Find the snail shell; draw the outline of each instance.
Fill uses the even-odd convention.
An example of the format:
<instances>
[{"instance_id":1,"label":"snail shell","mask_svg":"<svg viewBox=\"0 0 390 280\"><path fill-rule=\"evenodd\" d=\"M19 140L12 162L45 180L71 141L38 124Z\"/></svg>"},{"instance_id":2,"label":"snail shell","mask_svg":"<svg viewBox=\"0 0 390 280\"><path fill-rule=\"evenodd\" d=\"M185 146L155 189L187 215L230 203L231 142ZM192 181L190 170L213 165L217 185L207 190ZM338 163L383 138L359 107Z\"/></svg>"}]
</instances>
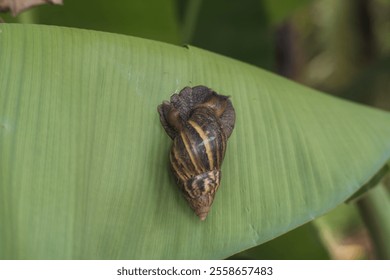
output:
<instances>
[{"instance_id":1,"label":"snail shell","mask_svg":"<svg viewBox=\"0 0 390 280\"><path fill-rule=\"evenodd\" d=\"M220 95L207 87L203 86L197 86L192 88L186 87L177 94L172 95L170 102L164 101L158 108L161 123L167 133L173 140L173 144L170 153L170 161L172 170L179 183L181 189L185 198L198 217L203 221L207 216L214 199L215 194L219 187L221 178L221 166L225 155L227 140L230 136L234 127L235 119L235 112L230 100L227 96Z\"/></svg>"}]
</instances>

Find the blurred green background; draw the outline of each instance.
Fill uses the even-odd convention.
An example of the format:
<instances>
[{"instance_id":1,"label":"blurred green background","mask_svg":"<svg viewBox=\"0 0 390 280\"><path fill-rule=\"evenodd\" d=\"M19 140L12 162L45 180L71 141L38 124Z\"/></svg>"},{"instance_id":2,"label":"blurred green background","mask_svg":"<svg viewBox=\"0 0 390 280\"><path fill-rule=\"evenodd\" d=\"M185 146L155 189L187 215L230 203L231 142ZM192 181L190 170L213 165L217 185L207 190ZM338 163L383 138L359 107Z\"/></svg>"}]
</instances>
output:
<instances>
[{"instance_id":1,"label":"blurred green background","mask_svg":"<svg viewBox=\"0 0 390 280\"><path fill-rule=\"evenodd\" d=\"M64 6L47 5L35 7L20 14L15 18L8 14L0 14L4 22L34 23L90 29L136 36L178 45L189 44L234 58L260 67L287 77L298 82L340 97L390 111L390 0L294 0L286 1L264 0L216 0L212 1L190 0L158 0L118 1L86 0L82 1L64 0ZM365 224L369 219L364 215L367 204L363 201L340 206L325 216L290 232L265 244L237 254L231 259L375 259L380 257L375 245L375 234L370 233ZM390 180L385 178L383 182L389 191Z\"/></svg>"}]
</instances>

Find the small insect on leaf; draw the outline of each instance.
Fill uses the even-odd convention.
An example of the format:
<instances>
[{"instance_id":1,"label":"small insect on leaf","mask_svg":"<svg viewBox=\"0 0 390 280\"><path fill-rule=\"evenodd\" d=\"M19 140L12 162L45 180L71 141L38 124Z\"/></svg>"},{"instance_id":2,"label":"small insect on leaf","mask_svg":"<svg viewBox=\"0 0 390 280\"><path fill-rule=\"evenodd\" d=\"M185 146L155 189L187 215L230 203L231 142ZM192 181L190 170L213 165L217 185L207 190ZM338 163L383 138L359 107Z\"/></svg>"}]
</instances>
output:
<instances>
[{"instance_id":1,"label":"small insect on leaf","mask_svg":"<svg viewBox=\"0 0 390 280\"><path fill-rule=\"evenodd\" d=\"M172 94L170 102L164 101L158 108L161 123L169 137L174 141L170 153L170 162L173 173L177 179L184 196L190 206L201 220L205 220L209 212L214 199L215 194L219 187L221 178L221 166L226 151L227 141L233 130L235 122L235 112L231 102L228 96L220 95L209 88L204 86L198 86L194 87L186 87L181 90L179 94Z\"/></svg>"}]
</instances>

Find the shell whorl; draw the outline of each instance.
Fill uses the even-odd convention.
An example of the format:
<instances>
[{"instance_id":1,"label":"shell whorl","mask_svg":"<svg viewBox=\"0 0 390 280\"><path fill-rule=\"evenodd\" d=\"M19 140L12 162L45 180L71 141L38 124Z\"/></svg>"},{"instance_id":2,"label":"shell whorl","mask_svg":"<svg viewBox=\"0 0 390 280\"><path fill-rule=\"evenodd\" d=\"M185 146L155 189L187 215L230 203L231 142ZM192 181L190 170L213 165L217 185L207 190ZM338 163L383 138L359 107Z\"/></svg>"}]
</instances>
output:
<instances>
[{"instance_id":1,"label":"shell whorl","mask_svg":"<svg viewBox=\"0 0 390 280\"><path fill-rule=\"evenodd\" d=\"M206 172L196 176L186 181L183 185L184 190L183 193L185 198L198 217L202 220L205 220L211 207L216 192L220 184L220 170L211 170L213 171Z\"/></svg>"}]
</instances>

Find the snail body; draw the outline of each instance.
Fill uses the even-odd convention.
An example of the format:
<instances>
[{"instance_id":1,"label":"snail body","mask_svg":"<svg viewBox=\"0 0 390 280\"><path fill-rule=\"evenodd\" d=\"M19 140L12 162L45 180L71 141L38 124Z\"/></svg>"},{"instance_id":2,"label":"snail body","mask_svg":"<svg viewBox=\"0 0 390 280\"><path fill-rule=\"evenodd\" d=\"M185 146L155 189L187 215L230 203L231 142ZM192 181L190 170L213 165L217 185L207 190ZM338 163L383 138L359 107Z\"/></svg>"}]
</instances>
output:
<instances>
[{"instance_id":1,"label":"snail body","mask_svg":"<svg viewBox=\"0 0 390 280\"><path fill-rule=\"evenodd\" d=\"M170 102L165 101L158 108L161 123L167 133L173 140L173 144L170 153L170 161L172 170L179 183L181 189L185 198L200 219L204 220L207 216L214 199L215 194L220 185L221 175L221 166L226 150L227 140L230 136L234 127L235 113L231 102L227 96L220 95L205 86L199 86L191 88L186 87L177 94L172 95Z\"/></svg>"}]
</instances>

